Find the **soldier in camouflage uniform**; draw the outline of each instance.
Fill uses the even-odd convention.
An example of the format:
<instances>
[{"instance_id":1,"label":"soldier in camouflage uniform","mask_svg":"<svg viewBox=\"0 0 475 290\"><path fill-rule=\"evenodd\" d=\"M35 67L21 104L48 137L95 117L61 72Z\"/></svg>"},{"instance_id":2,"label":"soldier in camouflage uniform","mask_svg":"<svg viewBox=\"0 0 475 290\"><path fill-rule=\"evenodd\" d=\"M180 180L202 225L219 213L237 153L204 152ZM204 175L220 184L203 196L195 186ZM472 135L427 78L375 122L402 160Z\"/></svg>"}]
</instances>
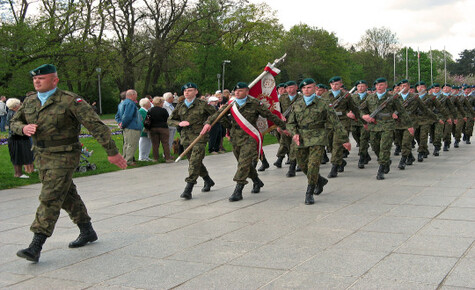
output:
<instances>
[{"instance_id":1,"label":"soldier in camouflage uniform","mask_svg":"<svg viewBox=\"0 0 475 290\"><path fill-rule=\"evenodd\" d=\"M361 120L359 120L353 124L352 130L352 134L357 143L359 147L359 155L358 168L363 169L365 165L372 159L368 153L369 145L370 134L367 123ZM357 93L352 95L353 101L358 105L360 109L366 105L365 101L368 95L367 89L368 87L366 80L360 80L355 83L357 87Z\"/></svg>"},{"instance_id":2,"label":"soldier in camouflage uniform","mask_svg":"<svg viewBox=\"0 0 475 290\"><path fill-rule=\"evenodd\" d=\"M324 185L329 181L319 175L319 169L323 154L324 149L329 143L329 133L325 128L330 124L334 131L335 137L344 142L341 144L347 151L351 149L347 133L336 114L335 110L330 106L329 102L316 96L316 87L315 82L312 78L307 78L300 83L300 88L304 96L296 102L288 120L288 127L290 132L294 135L293 139L297 145L297 157L298 163L302 170L307 176L308 183L305 200L305 204L309 205L314 203L313 195L322 193Z\"/></svg>"},{"instance_id":3,"label":"soldier in camouflage uniform","mask_svg":"<svg viewBox=\"0 0 475 290\"><path fill-rule=\"evenodd\" d=\"M369 123L370 133L371 147L378 157L378 161L380 165L377 174L377 180L384 180L384 174L389 172L390 168L390 153L393 140L393 134L395 126L395 119L398 119L405 124L410 125L410 119L400 101L397 100L397 96L388 96L386 91L387 87L387 80L384 78L378 78L375 82L376 92L367 97L367 106L363 111L367 114L363 116L364 120ZM407 129L413 136L414 129L411 127ZM399 111L399 116L393 113ZM377 112L373 117L370 115Z\"/></svg>"},{"instance_id":4,"label":"soldier in camouflage uniform","mask_svg":"<svg viewBox=\"0 0 475 290\"><path fill-rule=\"evenodd\" d=\"M282 147L288 148L287 151L289 155L290 164L289 169L286 175L288 177L294 177L296 174L296 167L297 163L296 156L296 145L292 141L292 137L281 133L280 145L278 153L277 152L278 160L273 164L280 163L281 165L283 159L285 155L280 152ZM284 118L288 118L293 107L293 106L301 96L297 91L298 87L296 81L288 81L286 84L286 91L288 92L280 97L279 102L281 107L281 111L284 116Z\"/></svg>"},{"instance_id":5,"label":"soldier in camouflage uniform","mask_svg":"<svg viewBox=\"0 0 475 290\"><path fill-rule=\"evenodd\" d=\"M281 128L285 129L285 122L281 120L275 115L270 112L260 101L249 95L249 88L246 83L240 82L235 86L235 102L231 109L232 117L223 117L221 121L225 127L230 128L230 136L234 155L238 163L237 171L234 176L233 180L237 183L234 191L228 200L231 202L242 200L242 190L247 183L246 179L251 178L253 182L253 186L252 193L259 193L264 184L259 178L253 162L258 159L258 152L263 148L259 148L256 139L262 138L258 130L256 125L258 117L261 116L268 119ZM206 134L211 128L210 124L218 117L221 112L227 108L223 106L212 116L208 119L200 134ZM242 128L256 133L253 137ZM287 131L283 131L283 134L291 134Z\"/></svg>"},{"instance_id":6,"label":"soldier in camouflage uniform","mask_svg":"<svg viewBox=\"0 0 475 290\"><path fill-rule=\"evenodd\" d=\"M458 123L459 113L453 102L453 97L451 94L451 85L446 83L442 88L442 94L440 102L448 109L452 117L452 123L445 122L443 132L443 137L442 137L444 142L443 151L448 151L451 143L451 134L453 125Z\"/></svg>"},{"instance_id":7,"label":"soldier in camouflage uniform","mask_svg":"<svg viewBox=\"0 0 475 290\"><path fill-rule=\"evenodd\" d=\"M422 162L423 158L427 158L429 154L428 145L428 139L430 128L432 124L439 121L443 123L433 111L435 97L428 93L426 84L422 80L416 84L416 88L419 94L418 96L421 101L424 110L418 110L417 112L418 126L417 130L419 131L418 150L418 162Z\"/></svg>"},{"instance_id":8,"label":"soldier in camouflage uniform","mask_svg":"<svg viewBox=\"0 0 475 290\"><path fill-rule=\"evenodd\" d=\"M452 93L453 97L452 99L454 106L458 112L458 122L454 125L452 129L452 133L455 139L454 144L454 148L458 148L462 135L463 128L467 120L470 113L466 111L463 104L463 100L459 92L460 88L460 87L455 85L453 86L452 87Z\"/></svg>"},{"instance_id":9,"label":"soldier in camouflage uniform","mask_svg":"<svg viewBox=\"0 0 475 290\"><path fill-rule=\"evenodd\" d=\"M473 130L475 113L473 96L470 96L471 92L471 87L467 85L463 85L463 93L461 97L462 101L462 104L464 108L467 113L467 120L463 129L463 139L466 143L467 144L471 144L470 139L471 135L472 137Z\"/></svg>"},{"instance_id":10,"label":"soldier in camouflage uniform","mask_svg":"<svg viewBox=\"0 0 475 290\"><path fill-rule=\"evenodd\" d=\"M24 102L11 121L11 129L15 134L31 136L33 141L33 149L35 157L35 164L38 169L42 187L39 198L40 204L37 210L35 219L30 228L34 235L33 240L28 248L18 251L17 255L30 261L38 262L43 244L52 234L61 209L65 210L80 230L80 234L77 239L69 244L70 248L82 247L88 243L97 240L97 235L92 226L90 217L72 179L72 175L79 163L81 151L81 145L78 138L82 124L86 127L104 148L107 153L109 161L123 169L127 167L125 159L120 155L111 135L110 129L100 119L89 104L76 94L58 89L57 85L59 81L55 65L47 64L30 71L36 92L28 95Z\"/></svg>"},{"instance_id":11,"label":"soldier in camouflage uniform","mask_svg":"<svg viewBox=\"0 0 475 290\"><path fill-rule=\"evenodd\" d=\"M339 98L344 96L347 92L342 89L343 83L341 77L335 76L329 80L331 90L322 95L323 99L327 100L331 106L333 106L340 121L348 135L351 130L352 123L359 119L359 109L353 100L353 98L349 95L341 99L337 105L335 103ZM347 163L344 159L344 155L348 155L348 152L345 153L342 145L345 141L338 138L339 134L334 130L330 122L327 127L329 133L329 143L331 147L332 153L331 159L332 167L328 177L333 178L338 176L338 172L343 172Z\"/></svg>"},{"instance_id":12,"label":"soldier in camouflage uniform","mask_svg":"<svg viewBox=\"0 0 475 290\"><path fill-rule=\"evenodd\" d=\"M180 142L186 149L199 135L207 118L215 113L216 109L205 101L196 97L198 93L198 88L196 84L189 82L182 87L182 91L185 97L184 101L177 105L169 117L167 122L169 126L182 128L180 134ZM215 183L210 177L206 168L203 162L205 155L205 148L209 138L207 134L206 137L201 139L186 155L189 163L188 172L188 177L185 178L186 185L184 190L180 197L188 200L192 198L192 191L194 186L197 182L198 177L204 178L204 186L201 192L208 192Z\"/></svg>"}]
</instances>

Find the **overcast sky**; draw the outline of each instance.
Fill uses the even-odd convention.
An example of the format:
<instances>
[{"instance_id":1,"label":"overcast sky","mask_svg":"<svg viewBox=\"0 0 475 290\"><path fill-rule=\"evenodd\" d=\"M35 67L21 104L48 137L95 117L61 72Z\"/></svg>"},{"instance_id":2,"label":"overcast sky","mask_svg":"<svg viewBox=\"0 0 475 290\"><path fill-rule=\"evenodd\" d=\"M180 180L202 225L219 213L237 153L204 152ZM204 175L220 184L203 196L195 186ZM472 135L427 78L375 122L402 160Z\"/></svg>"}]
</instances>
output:
<instances>
[{"instance_id":1,"label":"overcast sky","mask_svg":"<svg viewBox=\"0 0 475 290\"><path fill-rule=\"evenodd\" d=\"M297 24L302 23L324 29L330 32L334 32L342 45L357 43L366 30L375 27L386 27L396 34L401 47L407 46L427 52L430 48L440 50L446 49L456 60L463 49L475 49L475 0L340 0L321 1L313 0L248 0L252 3L260 3L265 2L276 12L276 16L284 26L286 30Z\"/></svg>"}]
</instances>

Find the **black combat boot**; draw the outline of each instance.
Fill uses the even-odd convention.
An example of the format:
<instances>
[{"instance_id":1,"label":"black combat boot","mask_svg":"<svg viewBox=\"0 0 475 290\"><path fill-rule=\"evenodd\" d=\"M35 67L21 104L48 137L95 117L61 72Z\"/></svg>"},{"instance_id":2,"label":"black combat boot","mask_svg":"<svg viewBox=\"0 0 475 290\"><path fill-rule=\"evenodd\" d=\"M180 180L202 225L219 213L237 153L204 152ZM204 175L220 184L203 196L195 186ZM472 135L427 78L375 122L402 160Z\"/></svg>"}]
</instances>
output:
<instances>
[{"instance_id":1,"label":"black combat boot","mask_svg":"<svg viewBox=\"0 0 475 290\"><path fill-rule=\"evenodd\" d=\"M466 140L466 144L471 144L470 137L471 136L467 136L465 142Z\"/></svg>"},{"instance_id":2,"label":"black combat boot","mask_svg":"<svg viewBox=\"0 0 475 290\"><path fill-rule=\"evenodd\" d=\"M289 169L286 175L288 177L294 177L296 174L296 160L291 160L290 163Z\"/></svg>"},{"instance_id":3,"label":"black combat boot","mask_svg":"<svg viewBox=\"0 0 475 290\"><path fill-rule=\"evenodd\" d=\"M319 174L317 185L316 185L314 194L316 195L320 195L323 191L323 187L328 183L328 180L320 175Z\"/></svg>"},{"instance_id":4,"label":"black combat boot","mask_svg":"<svg viewBox=\"0 0 475 290\"><path fill-rule=\"evenodd\" d=\"M234 190L233 194L229 197L229 201L231 202L238 201L243 199L242 195L242 191L244 187L244 184L236 184L235 190Z\"/></svg>"},{"instance_id":5,"label":"black combat boot","mask_svg":"<svg viewBox=\"0 0 475 290\"><path fill-rule=\"evenodd\" d=\"M415 160L414 156L413 156L411 152L410 154L407 158L406 163L406 165L413 165L413 163Z\"/></svg>"},{"instance_id":6,"label":"black combat boot","mask_svg":"<svg viewBox=\"0 0 475 290\"><path fill-rule=\"evenodd\" d=\"M435 146L434 148L433 155L435 156L439 156L440 154L439 155L440 150L440 146Z\"/></svg>"},{"instance_id":7,"label":"black combat boot","mask_svg":"<svg viewBox=\"0 0 475 290\"><path fill-rule=\"evenodd\" d=\"M315 191L315 185L311 185L309 184L307 188L305 202L306 205L309 205L314 204L314 199L313 195Z\"/></svg>"},{"instance_id":8,"label":"black combat boot","mask_svg":"<svg viewBox=\"0 0 475 290\"><path fill-rule=\"evenodd\" d=\"M338 165L337 171L340 172L344 172L344 169L347 164L348 163L344 160L343 160L341 165Z\"/></svg>"},{"instance_id":9,"label":"black combat boot","mask_svg":"<svg viewBox=\"0 0 475 290\"><path fill-rule=\"evenodd\" d=\"M80 230L80 233L76 240L69 243L69 248L76 248L81 247L85 245L89 242L93 242L97 240L98 238L96 233L93 228L91 223L89 222L87 223L79 223L77 224Z\"/></svg>"},{"instance_id":10,"label":"black combat boot","mask_svg":"<svg viewBox=\"0 0 475 290\"><path fill-rule=\"evenodd\" d=\"M180 196L181 198L188 199L186 200L192 199L192 192L194 185L193 183L187 183L186 187L185 187L184 191Z\"/></svg>"},{"instance_id":11,"label":"black combat boot","mask_svg":"<svg viewBox=\"0 0 475 290\"><path fill-rule=\"evenodd\" d=\"M388 164L384 165L384 173L387 174L390 172L390 165L392 164L392 160L390 160Z\"/></svg>"},{"instance_id":12,"label":"black combat boot","mask_svg":"<svg viewBox=\"0 0 475 290\"><path fill-rule=\"evenodd\" d=\"M251 191L251 193L258 193L260 192L260 188L264 186L264 184L257 176L254 180L253 178L253 187Z\"/></svg>"},{"instance_id":13,"label":"black combat boot","mask_svg":"<svg viewBox=\"0 0 475 290\"><path fill-rule=\"evenodd\" d=\"M329 157L328 159L327 153L328 152L324 151L324 155L323 153L321 164L325 164L329 162Z\"/></svg>"},{"instance_id":14,"label":"black combat boot","mask_svg":"<svg viewBox=\"0 0 475 290\"><path fill-rule=\"evenodd\" d=\"M397 144L394 152L395 157L396 156L399 156L401 152L401 147L398 145Z\"/></svg>"},{"instance_id":15,"label":"black combat boot","mask_svg":"<svg viewBox=\"0 0 475 290\"><path fill-rule=\"evenodd\" d=\"M366 153L365 160L365 165L369 163L369 161L373 160L372 159L369 154L370 153Z\"/></svg>"},{"instance_id":16,"label":"black combat boot","mask_svg":"<svg viewBox=\"0 0 475 290\"><path fill-rule=\"evenodd\" d=\"M203 177L204 181L204 185L202 189L200 190L203 192L209 192L211 188L211 187L215 185L215 183L209 176L208 174L207 176Z\"/></svg>"},{"instance_id":17,"label":"black combat boot","mask_svg":"<svg viewBox=\"0 0 475 290\"><path fill-rule=\"evenodd\" d=\"M363 169L365 168L365 159L366 159L363 153L361 153L360 156L358 163L358 168Z\"/></svg>"},{"instance_id":18,"label":"black combat boot","mask_svg":"<svg viewBox=\"0 0 475 290\"><path fill-rule=\"evenodd\" d=\"M376 178L378 179L376 180L382 180L386 179L384 177L384 170L385 166L381 164L380 164L377 174Z\"/></svg>"},{"instance_id":19,"label":"black combat boot","mask_svg":"<svg viewBox=\"0 0 475 290\"><path fill-rule=\"evenodd\" d=\"M455 140L454 144L454 148L459 148L459 144L460 140Z\"/></svg>"},{"instance_id":20,"label":"black combat boot","mask_svg":"<svg viewBox=\"0 0 475 290\"><path fill-rule=\"evenodd\" d=\"M257 170L261 172L264 171L268 168L270 167L270 166L266 158L264 157L262 161L261 162L261 167L257 168L259 169Z\"/></svg>"},{"instance_id":21,"label":"black combat boot","mask_svg":"<svg viewBox=\"0 0 475 290\"><path fill-rule=\"evenodd\" d=\"M302 170L298 164L296 166L296 172L301 172Z\"/></svg>"},{"instance_id":22,"label":"black combat boot","mask_svg":"<svg viewBox=\"0 0 475 290\"><path fill-rule=\"evenodd\" d=\"M417 161L419 162L423 162L423 153L419 152L418 154Z\"/></svg>"},{"instance_id":23,"label":"black combat boot","mask_svg":"<svg viewBox=\"0 0 475 290\"><path fill-rule=\"evenodd\" d=\"M407 156L402 156L400 161L398 167L400 170L404 170L406 166L406 164Z\"/></svg>"},{"instance_id":24,"label":"black combat boot","mask_svg":"<svg viewBox=\"0 0 475 290\"><path fill-rule=\"evenodd\" d=\"M338 176L338 165L334 164L332 164L332 167L330 172L327 177L330 178L334 178Z\"/></svg>"},{"instance_id":25,"label":"black combat boot","mask_svg":"<svg viewBox=\"0 0 475 290\"><path fill-rule=\"evenodd\" d=\"M423 158L427 158L430 153L429 151L425 151L424 153L423 151Z\"/></svg>"},{"instance_id":26,"label":"black combat boot","mask_svg":"<svg viewBox=\"0 0 475 290\"><path fill-rule=\"evenodd\" d=\"M449 148L450 142L444 141L443 151L446 152L444 151L449 151Z\"/></svg>"},{"instance_id":27,"label":"black combat boot","mask_svg":"<svg viewBox=\"0 0 475 290\"><path fill-rule=\"evenodd\" d=\"M43 234L41 234L35 233L33 239L28 248L20 250L17 252L17 256L36 263L39 261L40 253L42 249L42 247L45 242L47 238L47 236Z\"/></svg>"},{"instance_id":28,"label":"black combat boot","mask_svg":"<svg viewBox=\"0 0 475 290\"><path fill-rule=\"evenodd\" d=\"M287 154L287 159L285 163L287 165L289 165L291 161L289 156Z\"/></svg>"},{"instance_id":29,"label":"black combat boot","mask_svg":"<svg viewBox=\"0 0 475 290\"><path fill-rule=\"evenodd\" d=\"M347 158L349 156L350 152L346 149L344 149L343 154L343 158Z\"/></svg>"},{"instance_id":30,"label":"black combat boot","mask_svg":"<svg viewBox=\"0 0 475 290\"><path fill-rule=\"evenodd\" d=\"M274 166L278 167L276 168L281 168L282 166L283 158L285 157L277 157L279 158L275 161L277 162L274 162Z\"/></svg>"}]
</instances>

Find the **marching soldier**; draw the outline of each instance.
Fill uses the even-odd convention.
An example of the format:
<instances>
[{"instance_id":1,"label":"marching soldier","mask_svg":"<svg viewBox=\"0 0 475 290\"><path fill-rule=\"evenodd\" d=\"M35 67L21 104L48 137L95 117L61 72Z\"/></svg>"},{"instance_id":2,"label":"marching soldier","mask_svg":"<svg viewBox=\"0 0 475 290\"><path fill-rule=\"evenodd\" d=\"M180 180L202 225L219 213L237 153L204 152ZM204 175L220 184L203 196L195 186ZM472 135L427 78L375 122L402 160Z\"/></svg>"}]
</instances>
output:
<instances>
[{"instance_id":1,"label":"marching soldier","mask_svg":"<svg viewBox=\"0 0 475 290\"><path fill-rule=\"evenodd\" d=\"M358 168L363 169L364 167L371 159L368 152L369 146L370 133L368 129L368 125L363 120L359 120L353 125L353 129L352 133L354 138L359 146L359 155ZM357 93L352 96L354 102L359 106L360 110L362 106L366 106L365 102L368 95L367 91L368 87L366 80L360 80L355 83L355 85L357 88Z\"/></svg>"},{"instance_id":2,"label":"marching soldier","mask_svg":"<svg viewBox=\"0 0 475 290\"><path fill-rule=\"evenodd\" d=\"M455 85L453 86L452 87L452 95L454 96L452 99L455 107L458 112L458 123L453 126L452 133L455 139L454 146L454 148L458 148L462 135L463 128L466 121L468 120L469 112L466 111L463 105L463 101L459 93L460 87Z\"/></svg>"},{"instance_id":3,"label":"marching soldier","mask_svg":"<svg viewBox=\"0 0 475 290\"><path fill-rule=\"evenodd\" d=\"M297 157L298 163L302 170L307 176L308 183L305 200L306 205L314 204L313 194L319 195L322 191L324 186L329 181L319 174L319 169L325 147L329 144L328 132L326 126L331 125L334 131L335 137L344 142L341 145L347 150L351 149L347 133L334 111L327 101L316 96L316 87L315 82L312 78L307 78L300 83L300 88L304 96L296 102L288 120L288 127L290 132L294 135L293 139L297 146Z\"/></svg>"},{"instance_id":4,"label":"marching soldier","mask_svg":"<svg viewBox=\"0 0 475 290\"><path fill-rule=\"evenodd\" d=\"M181 88L185 98L184 101L179 103L168 119L168 126L181 127L180 140L181 144L186 148L199 136L204 123L208 117L215 113L216 109L205 101L196 97L198 93L198 88L196 84L190 82L186 84ZM205 155L205 148L209 138L202 138L186 155L189 163L188 176L185 180L186 186L180 197L188 200L192 198L192 191L198 177L204 178L204 186L201 191L206 192L210 191L211 187L215 185L214 181L211 179L203 162Z\"/></svg>"},{"instance_id":5,"label":"marching soldier","mask_svg":"<svg viewBox=\"0 0 475 290\"><path fill-rule=\"evenodd\" d=\"M335 76L329 80L331 90L323 95L323 98L328 101L335 111L346 131L348 135L350 133L352 120L357 120L359 117L359 109L353 100L351 96L344 97L347 92L342 90L343 83L341 77ZM342 158L349 153L345 153L342 145L344 141L337 137L340 136L334 131L331 123L329 123L327 128L329 131L329 143L331 147L332 154L331 159L332 167L328 177L333 178L338 176L338 172L343 172L347 162ZM339 100L337 104L335 103Z\"/></svg>"},{"instance_id":6,"label":"marching soldier","mask_svg":"<svg viewBox=\"0 0 475 290\"><path fill-rule=\"evenodd\" d=\"M453 126L457 124L460 117L459 113L453 102L453 97L451 94L451 90L452 86L447 83L443 85L442 92L442 97L445 98L440 101L449 110L451 115L453 119L452 123L447 122L444 124L443 137L444 144L443 151L449 151L450 146L451 142L451 138L452 130Z\"/></svg>"},{"instance_id":7,"label":"marching soldier","mask_svg":"<svg viewBox=\"0 0 475 290\"><path fill-rule=\"evenodd\" d=\"M376 92L367 97L367 106L365 110L366 115L362 116L364 120L369 123L371 146L378 157L379 167L376 178L379 180L384 180L384 175L390 172L390 153L392 144L393 134L395 126L395 119L398 119L405 124L409 125L408 130L412 136L414 133L414 128L410 126L411 122L408 115L399 100L397 100L397 96L388 96L386 90L388 85L386 78L378 78L375 82ZM395 111L399 112L399 115L393 114Z\"/></svg>"},{"instance_id":8,"label":"marching soldier","mask_svg":"<svg viewBox=\"0 0 475 290\"><path fill-rule=\"evenodd\" d=\"M234 87L235 95L235 101L230 110L232 116L230 120L225 117L221 120L225 127L230 127L230 136L234 154L238 163L238 167L233 180L237 183L234 191L228 200L231 202L242 200L242 190L247 183L246 179L251 178L253 182L253 186L252 193L259 193L264 184L259 178L253 162L258 159L258 153L262 154L262 137L257 127L256 123L259 115L268 119L280 127L285 129L285 123L272 113L258 100L248 95L249 91L249 87L246 83L240 82ZM206 134L211 128L210 124L218 117L221 112L227 108L223 106L218 112L208 118L200 134ZM290 134L286 129L283 134Z\"/></svg>"},{"instance_id":9,"label":"marching soldier","mask_svg":"<svg viewBox=\"0 0 475 290\"><path fill-rule=\"evenodd\" d=\"M36 166L39 170L39 177L43 186L39 197L40 202L36 214L35 219L30 228L34 235L33 239L28 248L18 251L17 256L38 263L43 244L52 235L61 209L65 210L80 230L78 238L69 244L70 249L80 247L97 240L97 235L92 226L90 217L72 179L72 175L79 163L81 151L81 144L78 137L80 133L81 124L87 128L107 152L109 162L123 169L127 167L126 161L120 154L114 142L111 138L111 131L100 119L93 109L84 99L73 93L56 88L59 81L55 65L45 64L35 69L30 72L36 92L29 95L11 121L11 129L15 134L31 136L33 141L33 148Z\"/></svg>"},{"instance_id":10,"label":"marching soldier","mask_svg":"<svg viewBox=\"0 0 475 290\"><path fill-rule=\"evenodd\" d=\"M466 143L467 144L471 144L470 139L471 135L472 137L474 123L475 111L473 103L473 95L471 102L470 99L471 87L467 85L463 85L463 93L461 97L462 101L462 104L464 108L467 113L467 121L465 122L465 126L463 132L464 134L463 139Z\"/></svg>"}]
</instances>

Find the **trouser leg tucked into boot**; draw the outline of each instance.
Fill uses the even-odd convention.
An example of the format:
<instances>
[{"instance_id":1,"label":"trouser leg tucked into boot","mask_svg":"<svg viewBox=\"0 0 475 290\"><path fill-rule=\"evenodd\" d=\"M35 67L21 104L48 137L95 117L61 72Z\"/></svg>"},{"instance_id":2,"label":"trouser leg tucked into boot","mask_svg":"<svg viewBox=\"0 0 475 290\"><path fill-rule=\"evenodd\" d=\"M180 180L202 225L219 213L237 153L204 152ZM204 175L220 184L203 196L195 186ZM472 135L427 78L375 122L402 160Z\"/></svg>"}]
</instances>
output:
<instances>
[{"instance_id":1,"label":"trouser leg tucked into boot","mask_svg":"<svg viewBox=\"0 0 475 290\"><path fill-rule=\"evenodd\" d=\"M235 190L234 190L233 194L229 197L229 201L231 202L238 201L243 199L242 195L242 191L244 187L244 184L236 184Z\"/></svg>"},{"instance_id":2,"label":"trouser leg tucked into boot","mask_svg":"<svg viewBox=\"0 0 475 290\"><path fill-rule=\"evenodd\" d=\"M207 176L203 177L204 181L204 185L201 191L204 192L209 192L211 188L211 187L215 185L215 183L209 176L208 174Z\"/></svg>"},{"instance_id":3,"label":"trouser leg tucked into boot","mask_svg":"<svg viewBox=\"0 0 475 290\"><path fill-rule=\"evenodd\" d=\"M378 179L376 180L382 180L386 179L384 177L384 170L385 166L382 164L380 164L379 167L376 178Z\"/></svg>"},{"instance_id":4,"label":"trouser leg tucked into boot","mask_svg":"<svg viewBox=\"0 0 475 290\"><path fill-rule=\"evenodd\" d=\"M338 176L338 165L334 164L332 164L332 167L330 172L327 177L330 178L334 178Z\"/></svg>"},{"instance_id":5,"label":"trouser leg tucked into boot","mask_svg":"<svg viewBox=\"0 0 475 290\"><path fill-rule=\"evenodd\" d=\"M323 191L323 187L328 183L328 180L320 175L319 174L317 185L316 185L314 194L316 195L320 195Z\"/></svg>"},{"instance_id":6,"label":"trouser leg tucked into boot","mask_svg":"<svg viewBox=\"0 0 475 290\"><path fill-rule=\"evenodd\" d=\"M36 263L40 260L39 259L43 244L44 244L47 238L47 236L43 234L41 234L35 233L33 239L28 248L20 250L17 252L17 256Z\"/></svg>"},{"instance_id":7,"label":"trouser leg tucked into boot","mask_svg":"<svg viewBox=\"0 0 475 290\"><path fill-rule=\"evenodd\" d=\"M443 150L444 151L449 151L449 148L450 142L445 141L444 143Z\"/></svg>"},{"instance_id":8,"label":"trouser leg tucked into boot","mask_svg":"<svg viewBox=\"0 0 475 290\"><path fill-rule=\"evenodd\" d=\"M294 177L296 174L296 160L291 160L290 163L289 169L286 175L288 177Z\"/></svg>"},{"instance_id":9,"label":"trouser leg tucked into boot","mask_svg":"<svg viewBox=\"0 0 475 290\"><path fill-rule=\"evenodd\" d=\"M270 167L270 166L266 158L264 157L262 161L261 160L261 164L262 162L261 167L257 168L259 169L257 170L261 172L264 171L268 168Z\"/></svg>"},{"instance_id":10,"label":"trouser leg tucked into boot","mask_svg":"<svg viewBox=\"0 0 475 290\"><path fill-rule=\"evenodd\" d=\"M344 160L342 160L342 164L340 165L338 165L337 171L340 172L344 172L344 169L347 164L348 163Z\"/></svg>"},{"instance_id":11,"label":"trouser leg tucked into boot","mask_svg":"<svg viewBox=\"0 0 475 290\"><path fill-rule=\"evenodd\" d=\"M275 161L277 162L274 162L274 166L278 167L276 168L281 168L282 166L283 158L285 157L277 157L279 158Z\"/></svg>"},{"instance_id":12,"label":"trouser leg tucked into boot","mask_svg":"<svg viewBox=\"0 0 475 290\"><path fill-rule=\"evenodd\" d=\"M311 185L309 184L307 188L305 202L306 205L314 204L314 200L313 196L315 189L315 185Z\"/></svg>"},{"instance_id":13,"label":"trouser leg tucked into boot","mask_svg":"<svg viewBox=\"0 0 475 290\"><path fill-rule=\"evenodd\" d=\"M80 230L80 234L76 240L69 243L69 248L74 248L81 247L87 244L87 243L96 241L98 238L96 233L93 228L91 223L89 222L87 223L78 223L78 226Z\"/></svg>"},{"instance_id":14,"label":"trouser leg tucked into boot","mask_svg":"<svg viewBox=\"0 0 475 290\"><path fill-rule=\"evenodd\" d=\"M401 147L398 145L397 144L395 150L394 154L395 156L399 156L401 151Z\"/></svg>"},{"instance_id":15,"label":"trouser leg tucked into boot","mask_svg":"<svg viewBox=\"0 0 475 290\"><path fill-rule=\"evenodd\" d=\"M421 153L418 153L417 161L419 162L423 162L423 153L419 152Z\"/></svg>"},{"instance_id":16,"label":"trouser leg tucked into boot","mask_svg":"<svg viewBox=\"0 0 475 290\"><path fill-rule=\"evenodd\" d=\"M258 193L260 192L260 188L264 186L264 184L257 176L254 180L253 178L253 187L251 191L251 193Z\"/></svg>"},{"instance_id":17,"label":"trouser leg tucked into boot","mask_svg":"<svg viewBox=\"0 0 475 290\"><path fill-rule=\"evenodd\" d=\"M402 156L400 161L398 167L400 170L404 170L406 166L406 164L407 156Z\"/></svg>"},{"instance_id":18,"label":"trouser leg tucked into boot","mask_svg":"<svg viewBox=\"0 0 475 290\"><path fill-rule=\"evenodd\" d=\"M365 155L362 153L361 152L358 163L358 168L362 169L365 168Z\"/></svg>"},{"instance_id":19,"label":"trouser leg tucked into boot","mask_svg":"<svg viewBox=\"0 0 475 290\"><path fill-rule=\"evenodd\" d=\"M187 184L183 192L180 196L181 198L188 199L186 200L192 199L192 192L194 185L193 183L187 183Z\"/></svg>"},{"instance_id":20,"label":"trouser leg tucked into boot","mask_svg":"<svg viewBox=\"0 0 475 290\"><path fill-rule=\"evenodd\" d=\"M440 148L440 146L435 146L434 148L433 155L435 156L439 156Z\"/></svg>"}]
</instances>

